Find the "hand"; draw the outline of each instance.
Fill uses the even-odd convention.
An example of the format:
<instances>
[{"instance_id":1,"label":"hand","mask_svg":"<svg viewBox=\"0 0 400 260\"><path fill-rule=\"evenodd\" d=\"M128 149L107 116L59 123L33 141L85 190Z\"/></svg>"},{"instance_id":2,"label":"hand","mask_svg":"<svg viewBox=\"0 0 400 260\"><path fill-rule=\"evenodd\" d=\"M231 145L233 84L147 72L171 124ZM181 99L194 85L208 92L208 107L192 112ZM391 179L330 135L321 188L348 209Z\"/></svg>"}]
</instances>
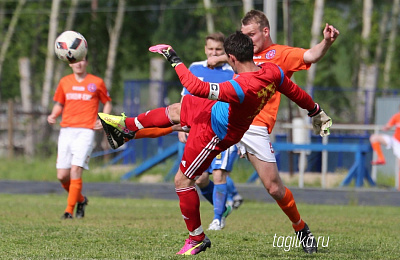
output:
<instances>
[{"instance_id":1,"label":"hand","mask_svg":"<svg viewBox=\"0 0 400 260\"><path fill-rule=\"evenodd\" d=\"M56 117L52 115L49 115L47 119L47 122L51 125L55 124L56 122Z\"/></svg>"},{"instance_id":2,"label":"hand","mask_svg":"<svg viewBox=\"0 0 400 260\"><path fill-rule=\"evenodd\" d=\"M178 132L178 138L180 142L185 144L187 141L187 137L188 133L184 132Z\"/></svg>"},{"instance_id":3,"label":"hand","mask_svg":"<svg viewBox=\"0 0 400 260\"><path fill-rule=\"evenodd\" d=\"M227 63L227 57L225 53L224 55L218 56L211 56L207 58L207 64L208 68L213 69L218 66L223 65L221 64Z\"/></svg>"},{"instance_id":4,"label":"hand","mask_svg":"<svg viewBox=\"0 0 400 260\"><path fill-rule=\"evenodd\" d=\"M104 128L103 127L101 123L100 119L97 119L96 121L93 129L95 130L99 130Z\"/></svg>"},{"instance_id":5,"label":"hand","mask_svg":"<svg viewBox=\"0 0 400 260\"><path fill-rule=\"evenodd\" d=\"M330 26L327 22L326 25L323 31L324 39L331 44L335 41L337 37L340 33L336 28L331 25Z\"/></svg>"},{"instance_id":6,"label":"hand","mask_svg":"<svg viewBox=\"0 0 400 260\"><path fill-rule=\"evenodd\" d=\"M330 133L330 128L332 125L332 119L320 108L318 104L316 104L314 109L307 114L311 117L312 117L312 121L313 129L315 134L319 134L321 137L328 136Z\"/></svg>"},{"instance_id":7,"label":"hand","mask_svg":"<svg viewBox=\"0 0 400 260\"><path fill-rule=\"evenodd\" d=\"M178 64L182 63L182 61L175 52L170 45L162 44L157 44L159 45L151 46L149 49L149 51L154 53L158 53L164 56L165 59L170 62L171 65L174 69Z\"/></svg>"}]
</instances>

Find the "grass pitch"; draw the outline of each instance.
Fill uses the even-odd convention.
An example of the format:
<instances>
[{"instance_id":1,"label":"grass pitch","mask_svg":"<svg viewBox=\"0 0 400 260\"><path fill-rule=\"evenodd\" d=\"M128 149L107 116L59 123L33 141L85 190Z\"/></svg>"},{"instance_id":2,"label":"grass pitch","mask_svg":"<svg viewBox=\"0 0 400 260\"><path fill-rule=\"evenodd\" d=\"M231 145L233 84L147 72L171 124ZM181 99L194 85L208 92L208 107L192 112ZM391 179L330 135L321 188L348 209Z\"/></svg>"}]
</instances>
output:
<instances>
[{"instance_id":1,"label":"grass pitch","mask_svg":"<svg viewBox=\"0 0 400 260\"><path fill-rule=\"evenodd\" d=\"M178 201L104 198L100 197L90 197L85 219L60 220L66 201L66 196L52 195L14 195L0 194L0 259L183 259L175 254L182 246L188 234L179 210ZM276 204L259 203L247 201L228 217L226 228L221 231L205 231L212 242L212 248L194 257L198 259L371 259L400 259L400 252L398 248L398 240L400 225L398 207L340 206L299 204L298 208L315 236L324 238L323 245L319 247L319 253L307 256L299 247L287 247L293 244L289 241L294 235L289 221ZM203 229L207 228L213 217L212 207L203 201L201 206Z\"/></svg>"}]
</instances>

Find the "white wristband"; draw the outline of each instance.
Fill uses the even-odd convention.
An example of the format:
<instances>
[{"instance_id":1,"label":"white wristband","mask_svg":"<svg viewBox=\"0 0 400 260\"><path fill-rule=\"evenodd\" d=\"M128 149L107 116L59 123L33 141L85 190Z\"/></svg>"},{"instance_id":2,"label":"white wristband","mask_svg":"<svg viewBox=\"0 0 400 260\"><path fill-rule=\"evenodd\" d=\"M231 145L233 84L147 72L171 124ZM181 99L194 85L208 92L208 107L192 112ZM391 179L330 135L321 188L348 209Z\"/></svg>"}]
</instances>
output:
<instances>
[{"instance_id":1,"label":"white wristband","mask_svg":"<svg viewBox=\"0 0 400 260\"><path fill-rule=\"evenodd\" d=\"M218 83L209 83L210 87L210 89L208 99L213 100L218 100L220 90L219 85Z\"/></svg>"}]
</instances>

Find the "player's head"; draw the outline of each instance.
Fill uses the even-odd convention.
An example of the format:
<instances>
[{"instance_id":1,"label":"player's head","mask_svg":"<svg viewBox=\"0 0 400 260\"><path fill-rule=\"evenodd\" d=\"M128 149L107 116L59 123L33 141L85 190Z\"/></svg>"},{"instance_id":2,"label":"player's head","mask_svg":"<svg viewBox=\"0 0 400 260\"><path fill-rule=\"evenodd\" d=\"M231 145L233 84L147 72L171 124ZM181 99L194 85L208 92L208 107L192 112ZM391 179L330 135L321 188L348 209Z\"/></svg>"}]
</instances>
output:
<instances>
[{"instance_id":1,"label":"player's head","mask_svg":"<svg viewBox=\"0 0 400 260\"><path fill-rule=\"evenodd\" d=\"M232 34L225 40L224 45L225 52L228 56L232 55L236 57L237 61L242 62L254 61L253 60L253 54L254 56L253 47L253 43L251 39L251 38L239 31L236 31L236 32Z\"/></svg>"},{"instance_id":2,"label":"player's head","mask_svg":"<svg viewBox=\"0 0 400 260\"><path fill-rule=\"evenodd\" d=\"M88 56L87 54L83 60L69 65L72 69L74 74L84 74L88 71L86 70L88 63Z\"/></svg>"},{"instance_id":3,"label":"player's head","mask_svg":"<svg viewBox=\"0 0 400 260\"><path fill-rule=\"evenodd\" d=\"M220 32L216 32L216 33L209 34L205 39L205 53L207 57L207 58L213 56L219 56L224 54L224 48L223 46L225 38L224 34Z\"/></svg>"},{"instance_id":4,"label":"player's head","mask_svg":"<svg viewBox=\"0 0 400 260\"><path fill-rule=\"evenodd\" d=\"M252 10L248 12L243 18L241 22L242 23L241 30L244 34L248 35L253 41L254 47L254 53L258 53L262 51L273 43L270 37L270 25L268 20L264 13L260 11L256 10Z\"/></svg>"}]
</instances>

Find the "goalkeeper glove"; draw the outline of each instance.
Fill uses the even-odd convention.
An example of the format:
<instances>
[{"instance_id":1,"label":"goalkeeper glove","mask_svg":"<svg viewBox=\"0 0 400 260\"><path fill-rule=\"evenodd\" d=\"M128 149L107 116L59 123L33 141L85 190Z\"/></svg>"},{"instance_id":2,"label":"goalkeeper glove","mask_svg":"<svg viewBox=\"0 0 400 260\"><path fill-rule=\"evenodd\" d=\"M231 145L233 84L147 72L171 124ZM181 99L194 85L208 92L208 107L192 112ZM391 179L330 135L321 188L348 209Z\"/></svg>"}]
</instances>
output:
<instances>
[{"instance_id":1,"label":"goalkeeper glove","mask_svg":"<svg viewBox=\"0 0 400 260\"><path fill-rule=\"evenodd\" d=\"M178 64L182 63L182 61L175 52L170 45L163 44L159 44L149 48L149 51L163 55L166 60L170 62L171 65L174 69Z\"/></svg>"},{"instance_id":2,"label":"goalkeeper glove","mask_svg":"<svg viewBox=\"0 0 400 260\"><path fill-rule=\"evenodd\" d=\"M308 116L312 117L312 121L313 129L315 134L319 134L321 137L328 136L330 133L330 128L332 125L332 119L328 116L327 115L320 106L316 103L314 109L310 111L309 110Z\"/></svg>"}]
</instances>

